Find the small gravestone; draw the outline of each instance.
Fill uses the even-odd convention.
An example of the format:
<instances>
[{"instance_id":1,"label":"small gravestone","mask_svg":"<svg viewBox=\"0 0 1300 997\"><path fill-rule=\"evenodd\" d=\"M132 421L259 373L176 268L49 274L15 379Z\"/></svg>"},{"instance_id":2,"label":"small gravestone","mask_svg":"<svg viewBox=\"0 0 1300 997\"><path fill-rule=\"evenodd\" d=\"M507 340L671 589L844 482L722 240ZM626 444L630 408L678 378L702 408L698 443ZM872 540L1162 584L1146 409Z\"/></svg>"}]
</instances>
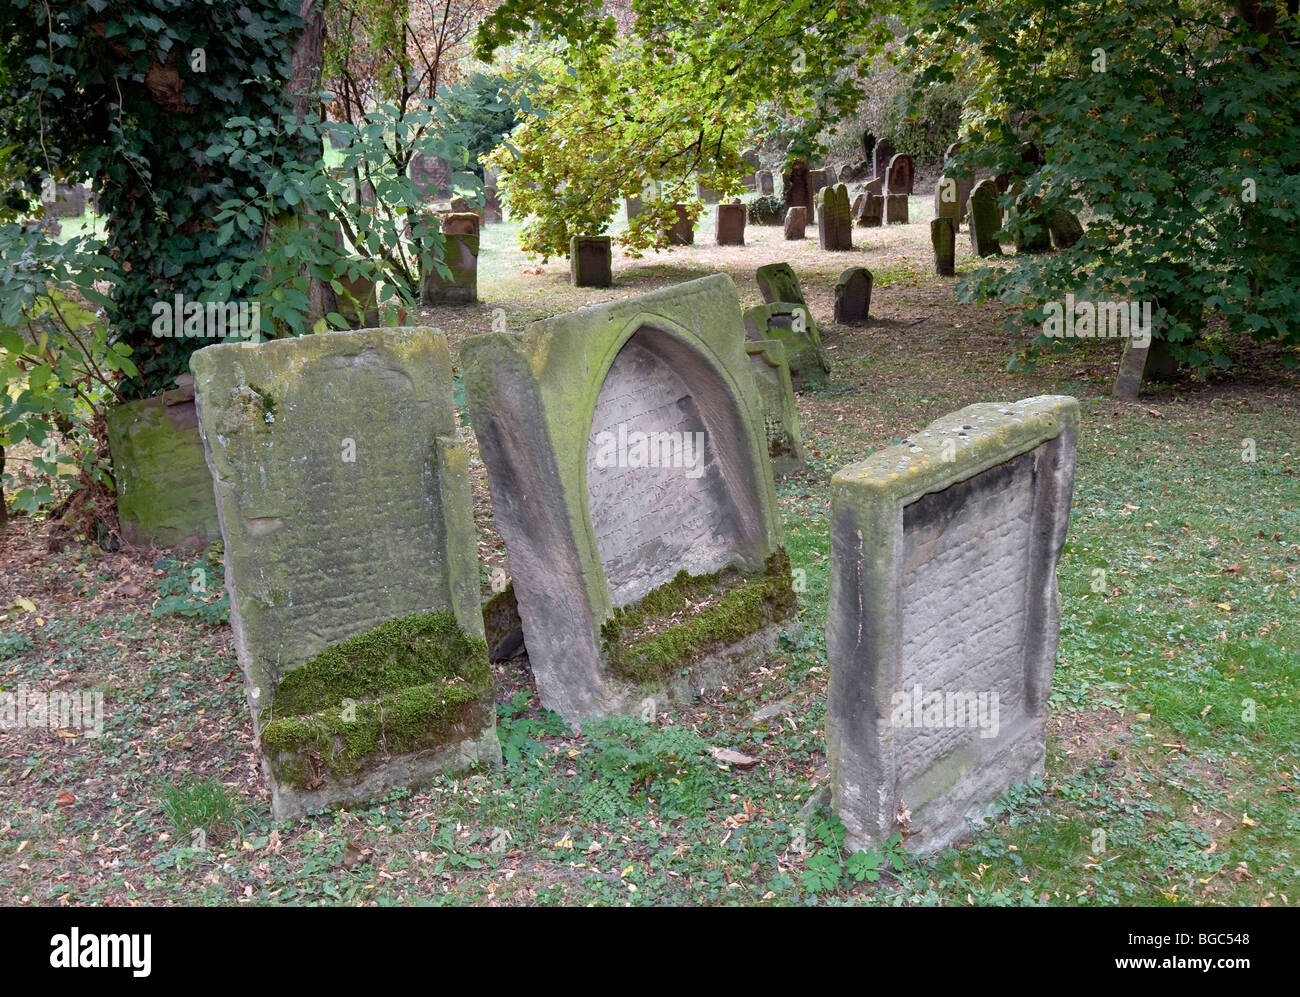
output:
<instances>
[{"instance_id":1,"label":"small gravestone","mask_svg":"<svg viewBox=\"0 0 1300 997\"><path fill-rule=\"evenodd\" d=\"M844 270L837 280L834 291L834 321L843 324L863 324L868 320L873 280L872 272L862 267L855 267Z\"/></svg>"},{"instance_id":2,"label":"small gravestone","mask_svg":"<svg viewBox=\"0 0 1300 997\"><path fill-rule=\"evenodd\" d=\"M612 283L612 239L607 236L572 236L570 242L570 277L572 286L607 287Z\"/></svg>"},{"instance_id":3,"label":"small gravestone","mask_svg":"<svg viewBox=\"0 0 1300 997\"><path fill-rule=\"evenodd\" d=\"M765 303L771 303L781 301L805 304L806 302L796 274L788 263L778 262L758 267L755 272L756 282Z\"/></svg>"},{"instance_id":4,"label":"small gravestone","mask_svg":"<svg viewBox=\"0 0 1300 997\"><path fill-rule=\"evenodd\" d=\"M469 304L477 301L477 263L480 241L478 217L471 213L453 213L442 218L443 243L443 262L449 273L445 276L435 267L422 274L421 299L425 305L444 304Z\"/></svg>"},{"instance_id":5,"label":"small gravestone","mask_svg":"<svg viewBox=\"0 0 1300 997\"><path fill-rule=\"evenodd\" d=\"M906 194L900 193L896 194L886 194L884 199L885 203L885 224L904 223L909 222L909 200Z\"/></svg>"},{"instance_id":6,"label":"small gravestone","mask_svg":"<svg viewBox=\"0 0 1300 997\"><path fill-rule=\"evenodd\" d=\"M505 545L531 668L542 704L575 724L586 717L637 711L645 698L691 701L702 690L733 682L772 647L796 610L766 440L765 411L745 342L735 284L721 273L624 300L609 302L532 323L521 334L493 333L467 337L460 354L471 419L487 472L495 523Z\"/></svg>"},{"instance_id":7,"label":"small gravestone","mask_svg":"<svg viewBox=\"0 0 1300 997\"><path fill-rule=\"evenodd\" d=\"M492 186L484 188L484 222L489 223L502 223L504 216L502 202L496 187Z\"/></svg>"},{"instance_id":8,"label":"small gravestone","mask_svg":"<svg viewBox=\"0 0 1300 997\"><path fill-rule=\"evenodd\" d=\"M755 341L778 339L784 346L793 384L796 388L825 383L830 371L829 359L821 343L819 331L806 304L778 301L749 308L742 315L747 340Z\"/></svg>"},{"instance_id":9,"label":"small gravestone","mask_svg":"<svg viewBox=\"0 0 1300 997\"><path fill-rule=\"evenodd\" d=\"M848 189L845 184L841 183L835 186L836 223L838 230L838 238L842 246L846 249L852 249L852 232L853 222L852 209Z\"/></svg>"},{"instance_id":10,"label":"small gravestone","mask_svg":"<svg viewBox=\"0 0 1300 997\"><path fill-rule=\"evenodd\" d=\"M698 198L706 204L715 204L720 200L716 190L696 183L696 194Z\"/></svg>"},{"instance_id":11,"label":"small gravestone","mask_svg":"<svg viewBox=\"0 0 1300 997\"><path fill-rule=\"evenodd\" d=\"M820 200L817 216L819 247L824 250L835 251L852 250L851 233L851 210L848 200L847 188L842 184L822 188L818 196Z\"/></svg>"},{"instance_id":12,"label":"small gravestone","mask_svg":"<svg viewBox=\"0 0 1300 997\"><path fill-rule=\"evenodd\" d=\"M878 227L883 224L884 208L885 199L883 195L869 191L864 193L861 208L861 212L858 217L859 223L864 226L871 227Z\"/></svg>"},{"instance_id":13,"label":"small gravestone","mask_svg":"<svg viewBox=\"0 0 1300 997\"><path fill-rule=\"evenodd\" d=\"M959 229L965 214L971 188L971 184L954 176L945 174L940 177L936 186L934 207L936 217L945 217L953 219L955 228Z\"/></svg>"},{"instance_id":14,"label":"small gravestone","mask_svg":"<svg viewBox=\"0 0 1300 997\"><path fill-rule=\"evenodd\" d=\"M884 192L884 179L881 177L876 177L869 180L863 185L863 193L882 195Z\"/></svg>"},{"instance_id":15,"label":"small gravestone","mask_svg":"<svg viewBox=\"0 0 1300 997\"><path fill-rule=\"evenodd\" d=\"M873 150L873 177L882 179L886 177L889 162L896 153L891 143L886 140L878 140Z\"/></svg>"},{"instance_id":16,"label":"small gravestone","mask_svg":"<svg viewBox=\"0 0 1300 997\"><path fill-rule=\"evenodd\" d=\"M736 203L718 204L716 209L715 232L717 245L734 245L743 246L745 242L744 237L746 217L746 209L743 204Z\"/></svg>"},{"instance_id":17,"label":"small gravestone","mask_svg":"<svg viewBox=\"0 0 1300 997\"><path fill-rule=\"evenodd\" d=\"M1139 396L1150 352L1150 344L1143 346L1137 346L1132 338L1125 338L1124 347L1117 375L1113 385L1112 393L1114 397L1129 401L1136 401Z\"/></svg>"},{"instance_id":18,"label":"small gravestone","mask_svg":"<svg viewBox=\"0 0 1300 997\"><path fill-rule=\"evenodd\" d=\"M627 220L630 222L640 214L643 209L643 201L638 197L629 197L625 199L625 212Z\"/></svg>"},{"instance_id":19,"label":"small gravestone","mask_svg":"<svg viewBox=\"0 0 1300 997\"><path fill-rule=\"evenodd\" d=\"M234 641L276 820L295 817L310 809L371 800L398 786L411 786L500 761L491 672L481 616L479 570L468 459L453 402L450 354L443 333L423 327L342 332L208 347L192 354L199 420L220 516Z\"/></svg>"},{"instance_id":20,"label":"small gravestone","mask_svg":"<svg viewBox=\"0 0 1300 997\"><path fill-rule=\"evenodd\" d=\"M1075 245L1084 235L1084 230L1077 216L1066 209L1056 208L1049 213L1047 221L1052 243L1058 249L1068 249Z\"/></svg>"},{"instance_id":21,"label":"small gravestone","mask_svg":"<svg viewBox=\"0 0 1300 997\"><path fill-rule=\"evenodd\" d=\"M789 240L801 240L805 238L807 221L807 209L802 206L793 206L787 209L784 227L784 239Z\"/></svg>"},{"instance_id":22,"label":"small gravestone","mask_svg":"<svg viewBox=\"0 0 1300 997\"><path fill-rule=\"evenodd\" d=\"M889 165L886 180L886 193L911 195L914 191L914 165L910 155L900 153L891 158Z\"/></svg>"},{"instance_id":23,"label":"small gravestone","mask_svg":"<svg viewBox=\"0 0 1300 997\"><path fill-rule=\"evenodd\" d=\"M770 171L764 170L757 173L757 185L759 193L766 196L772 196L774 193L774 186L773 175Z\"/></svg>"},{"instance_id":24,"label":"small gravestone","mask_svg":"<svg viewBox=\"0 0 1300 997\"><path fill-rule=\"evenodd\" d=\"M1069 520L1079 419L1078 403L1068 396L1041 396L1016 402L972 405L937 421L913 436L835 474L831 485L831 571L826 650L830 668L826 734L833 809L845 826L847 851L873 848L900 832L908 849L925 854L960 840L1007 789L1044 772L1046 722L1059 633L1060 604L1055 575Z\"/></svg>"},{"instance_id":25,"label":"small gravestone","mask_svg":"<svg viewBox=\"0 0 1300 997\"><path fill-rule=\"evenodd\" d=\"M999 194L996 184L993 180L985 179L974 185L969 203L968 216L972 249L976 255L983 257L1002 255L998 234L1002 226L1002 211L998 202Z\"/></svg>"},{"instance_id":26,"label":"small gravestone","mask_svg":"<svg viewBox=\"0 0 1300 997\"><path fill-rule=\"evenodd\" d=\"M667 238L670 245L692 245L694 240L694 222L686 205L680 203L675 205L676 215L676 220L667 233Z\"/></svg>"},{"instance_id":27,"label":"small gravestone","mask_svg":"<svg viewBox=\"0 0 1300 997\"><path fill-rule=\"evenodd\" d=\"M757 171L761 166L760 154L753 148L742 151L741 158L753 170Z\"/></svg>"},{"instance_id":28,"label":"small gravestone","mask_svg":"<svg viewBox=\"0 0 1300 997\"><path fill-rule=\"evenodd\" d=\"M417 154L411 157L408 168L408 174L416 189L426 201L435 200L445 195L451 188L451 170L449 162L441 157Z\"/></svg>"},{"instance_id":29,"label":"small gravestone","mask_svg":"<svg viewBox=\"0 0 1300 997\"><path fill-rule=\"evenodd\" d=\"M752 361L755 378L763 405L768 452L774 476L778 479L798 473L806 468L793 387L784 345L778 340L747 341L745 345L746 351Z\"/></svg>"},{"instance_id":30,"label":"small gravestone","mask_svg":"<svg viewBox=\"0 0 1300 997\"><path fill-rule=\"evenodd\" d=\"M808 173L809 183L810 190L813 196L814 203L816 203L819 192L823 189L835 182L833 171L829 169L810 169Z\"/></svg>"},{"instance_id":31,"label":"small gravestone","mask_svg":"<svg viewBox=\"0 0 1300 997\"><path fill-rule=\"evenodd\" d=\"M950 217L939 217L931 221L931 236L935 259L936 274L940 276L955 276L955 247L956 227L955 220Z\"/></svg>"}]
</instances>

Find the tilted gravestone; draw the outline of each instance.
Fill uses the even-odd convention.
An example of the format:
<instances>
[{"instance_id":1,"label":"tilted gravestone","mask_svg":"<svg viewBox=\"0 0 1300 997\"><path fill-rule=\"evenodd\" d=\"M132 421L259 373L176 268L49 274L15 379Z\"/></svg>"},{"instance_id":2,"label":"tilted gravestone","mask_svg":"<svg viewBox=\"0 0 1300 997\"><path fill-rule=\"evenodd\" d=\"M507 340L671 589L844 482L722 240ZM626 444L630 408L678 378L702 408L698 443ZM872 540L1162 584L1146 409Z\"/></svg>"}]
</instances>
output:
<instances>
[{"instance_id":1,"label":"tilted gravestone","mask_svg":"<svg viewBox=\"0 0 1300 997\"><path fill-rule=\"evenodd\" d=\"M744 236L746 217L746 208L743 204L735 203L718 204L716 209L715 230L716 241L718 245L737 245L742 247L745 243Z\"/></svg>"},{"instance_id":2,"label":"tilted gravestone","mask_svg":"<svg viewBox=\"0 0 1300 997\"><path fill-rule=\"evenodd\" d=\"M472 213L454 213L443 216L441 224L444 240L442 264L446 269L446 274L436 267L423 273L421 301L426 305L441 304L469 304L477 301L477 263L480 241L478 216Z\"/></svg>"},{"instance_id":3,"label":"tilted gravestone","mask_svg":"<svg viewBox=\"0 0 1300 997\"><path fill-rule=\"evenodd\" d=\"M802 240L806 236L807 210L804 206L791 206L787 211L784 226L784 239L789 240Z\"/></svg>"},{"instance_id":4,"label":"tilted gravestone","mask_svg":"<svg viewBox=\"0 0 1300 997\"><path fill-rule=\"evenodd\" d=\"M418 784L439 774L499 760L492 682L479 603L479 573L467 454L458 437L448 347L442 333L424 327L317 334L262 343L214 345L192 355L200 425L220 513L232 628L276 820L296 816L311 808L372 799L394 786Z\"/></svg>"},{"instance_id":5,"label":"tilted gravestone","mask_svg":"<svg viewBox=\"0 0 1300 997\"><path fill-rule=\"evenodd\" d=\"M998 234L1002 226L1002 210L999 204L999 193L995 182L989 178L976 184L972 191L968 212L972 250L980 257L1002 255Z\"/></svg>"},{"instance_id":6,"label":"tilted gravestone","mask_svg":"<svg viewBox=\"0 0 1300 997\"><path fill-rule=\"evenodd\" d=\"M861 267L854 267L844 270L837 280L834 291L834 321L843 324L862 324L868 320L871 294L873 283L873 276L868 269Z\"/></svg>"},{"instance_id":7,"label":"tilted gravestone","mask_svg":"<svg viewBox=\"0 0 1300 997\"><path fill-rule=\"evenodd\" d=\"M745 348L752 362L755 378L764 409L764 418L769 457L774 475L777 479L798 473L806 468L793 386L784 346L779 340L746 341Z\"/></svg>"},{"instance_id":8,"label":"tilted gravestone","mask_svg":"<svg viewBox=\"0 0 1300 997\"><path fill-rule=\"evenodd\" d=\"M684 696L725 681L757 654L766 653L795 609L765 437L764 409L747 352L735 286L727 275L715 275L632 298L610 302L533 323L521 335L489 334L467 338L461 354L471 417L486 466L497 526L503 538L531 665L542 704L570 720L639 708L645 698Z\"/></svg>"},{"instance_id":9,"label":"tilted gravestone","mask_svg":"<svg viewBox=\"0 0 1300 997\"><path fill-rule=\"evenodd\" d=\"M760 293L766 303L782 301L807 304L797 277L790 265L784 262L761 265L755 272L755 278Z\"/></svg>"},{"instance_id":10,"label":"tilted gravestone","mask_svg":"<svg viewBox=\"0 0 1300 997\"><path fill-rule=\"evenodd\" d=\"M752 341L777 339L784 345L793 385L798 388L825 383L830 371L829 359L822 345L818 329L806 304L795 302L777 301L747 308L742 316L746 338Z\"/></svg>"},{"instance_id":11,"label":"tilted gravestone","mask_svg":"<svg viewBox=\"0 0 1300 997\"><path fill-rule=\"evenodd\" d=\"M955 276L955 250L956 222L952 217L937 217L931 221L931 236L935 259L936 274L940 276Z\"/></svg>"},{"instance_id":12,"label":"tilted gravestone","mask_svg":"<svg viewBox=\"0 0 1300 997\"><path fill-rule=\"evenodd\" d=\"M892 157L889 163L886 179L886 193L911 195L914 191L914 165L910 155L900 153Z\"/></svg>"},{"instance_id":13,"label":"tilted gravestone","mask_svg":"<svg viewBox=\"0 0 1300 997\"><path fill-rule=\"evenodd\" d=\"M608 287L612 282L612 238L607 236L572 236L570 242L570 279L573 286Z\"/></svg>"},{"instance_id":14,"label":"tilted gravestone","mask_svg":"<svg viewBox=\"0 0 1300 997\"><path fill-rule=\"evenodd\" d=\"M1052 243L1058 249L1066 249L1075 245L1084 236L1084 230L1078 217L1066 209L1057 208L1048 213L1047 222Z\"/></svg>"},{"instance_id":15,"label":"tilted gravestone","mask_svg":"<svg viewBox=\"0 0 1300 997\"><path fill-rule=\"evenodd\" d=\"M826 630L830 673L826 733L833 807L845 826L848 849L870 848L901 831L909 848L928 853L960 839L1005 789L1044 771L1046 717L1059 633L1060 605L1055 574L1069 519L1079 415L1077 401L1067 396L1041 396L1016 402L973 405L940 419L902 443L840 470L832 479L830 599Z\"/></svg>"},{"instance_id":16,"label":"tilted gravestone","mask_svg":"<svg viewBox=\"0 0 1300 997\"><path fill-rule=\"evenodd\" d=\"M754 170L757 171L761 166L761 162L759 154L755 149L750 148L741 152L741 159Z\"/></svg>"}]
</instances>

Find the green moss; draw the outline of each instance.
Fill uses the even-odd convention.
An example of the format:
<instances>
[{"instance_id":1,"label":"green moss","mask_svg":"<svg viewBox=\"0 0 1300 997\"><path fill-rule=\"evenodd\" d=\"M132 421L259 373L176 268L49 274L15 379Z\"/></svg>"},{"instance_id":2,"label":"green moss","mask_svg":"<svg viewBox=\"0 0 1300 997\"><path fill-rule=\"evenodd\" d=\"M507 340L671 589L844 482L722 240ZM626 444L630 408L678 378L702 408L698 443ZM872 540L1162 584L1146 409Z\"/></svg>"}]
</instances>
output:
<instances>
[{"instance_id":1,"label":"green moss","mask_svg":"<svg viewBox=\"0 0 1300 997\"><path fill-rule=\"evenodd\" d=\"M387 622L370 631L334 645L299 668L291 671L277 687L273 706L276 716L308 714L334 706L346 698L356 700L377 698L390 692L463 678L475 683L485 677L490 686L485 643L464 633L450 612L417 614Z\"/></svg>"},{"instance_id":2,"label":"green moss","mask_svg":"<svg viewBox=\"0 0 1300 997\"><path fill-rule=\"evenodd\" d=\"M354 772L372 756L413 751L443 743L450 728L470 718L476 707L489 710L493 684L484 641L465 635L449 612L412 615L385 623L366 633L337 644L289 674L278 687L273 707L263 713L262 743L280 779L306 788L326 770L341 774Z\"/></svg>"},{"instance_id":3,"label":"green moss","mask_svg":"<svg viewBox=\"0 0 1300 997\"><path fill-rule=\"evenodd\" d=\"M734 643L774 622L793 615L796 603L792 587L788 557L783 548L769 557L762 573L746 574L734 569L694 577L682 571L670 582L649 593L636 603L616 610L602 628L602 650L611 668L619 675L639 683L655 682L677 673L717 648ZM706 602L704 608L675 623L662 627L657 624Z\"/></svg>"}]
</instances>

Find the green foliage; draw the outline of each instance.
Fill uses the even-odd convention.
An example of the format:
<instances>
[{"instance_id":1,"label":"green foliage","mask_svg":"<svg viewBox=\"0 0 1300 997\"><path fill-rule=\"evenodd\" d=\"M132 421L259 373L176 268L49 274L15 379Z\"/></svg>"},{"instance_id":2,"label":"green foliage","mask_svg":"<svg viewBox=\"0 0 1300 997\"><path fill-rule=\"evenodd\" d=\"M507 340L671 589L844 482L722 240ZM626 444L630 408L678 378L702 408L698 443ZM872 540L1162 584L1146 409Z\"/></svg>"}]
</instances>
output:
<instances>
[{"instance_id":1,"label":"green foliage","mask_svg":"<svg viewBox=\"0 0 1300 997\"><path fill-rule=\"evenodd\" d=\"M179 833L187 835L196 830L214 834L220 827L227 827L242 837L247 808L238 805L224 786L213 777L199 780L193 776L187 776L178 784L167 784L162 787L162 807L165 815Z\"/></svg>"},{"instance_id":2,"label":"green foliage","mask_svg":"<svg viewBox=\"0 0 1300 997\"><path fill-rule=\"evenodd\" d=\"M746 196L743 200L746 206L747 220L750 224L767 225L780 223L784 220L785 204L781 197L777 195L754 194Z\"/></svg>"},{"instance_id":3,"label":"green foliage","mask_svg":"<svg viewBox=\"0 0 1300 997\"><path fill-rule=\"evenodd\" d=\"M509 94L507 80L499 74L472 73L464 80L450 86L441 96L441 102L448 124L463 136L470 168L477 169L481 159L497 148L516 123L517 109Z\"/></svg>"},{"instance_id":4,"label":"green foliage","mask_svg":"<svg viewBox=\"0 0 1300 997\"><path fill-rule=\"evenodd\" d=\"M845 828L838 817L832 817L814 824L811 833L823 843L823 847L805 860L802 880L805 890L814 895L830 893L843 886L847 889L859 883L879 881L882 871L902 872L907 863L907 856L902 847L900 834L894 834L877 849L870 851L859 851L845 857L844 852Z\"/></svg>"},{"instance_id":5,"label":"green foliage","mask_svg":"<svg viewBox=\"0 0 1300 997\"><path fill-rule=\"evenodd\" d=\"M143 396L165 387L187 367L188 355L202 340L151 337L152 303L180 294L196 300L222 260L251 258L264 234L251 228L224 245L216 238L215 210L250 184L262 189L266 179L257 172L265 157L249 155L238 161L213 157L209 149L232 117L283 119L286 106L292 44L302 32L298 0L247 0L238 4L180 4L170 0L138 0L130 5L98 0L14 0L0 7L0 83L7 112L0 119L0 147L15 147L9 173L33 198L45 176L92 177L109 230L106 249L120 267L105 314L110 328L131 349L137 368L121 388L127 397Z\"/></svg>"},{"instance_id":6,"label":"green foliage","mask_svg":"<svg viewBox=\"0 0 1300 997\"><path fill-rule=\"evenodd\" d=\"M529 695L526 691L514 694L509 704L498 704L498 735L504 759L507 765L517 764L525 757L530 757L545 752L545 746L535 738L545 736L561 736L569 733L568 726L559 715L549 710L543 712L539 719L528 715Z\"/></svg>"},{"instance_id":7,"label":"green foliage","mask_svg":"<svg viewBox=\"0 0 1300 997\"><path fill-rule=\"evenodd\" d=\"M1203 336L1208 326L1222 326L1229 337L1299 343L1300 177L1295 170L1295 150L1300 142L1300 47L1296 16L1268 3L1257 27L1230 10L1189 0L1143 0L1121 5L1063 5L1042 0L1003 0L974 7L949 0L929 0L925 25L911 38L911 59L921 69L920 86L974 79L963 131L972 137L957 162L958 168L1011 174L1006 235L1029 234L1054 209L1089 214L1086 234L1076 245L1055 255L1016 255L1008 267L981 267L963 281L964 300L998 298L1027 305L1012 321L1032 330L1045 319L1044 304L1073 293L1077 299L1152 302L1155 336L1168 341L1174 356L1197 371L1230 365L1225 346Z\"/></svg>"},{"instance_id":8,"label":"green foliage","mask_svg":"<svg viewBox=\"0 0 1300 997\"><path fill-rule=\"evenodd\" d=\"M583 732L591 746L582 756L592 783L583 790L583 810L591 816L617 817L642 812L652 803L660 817L698 816L713 807L724 787L724 776L712 761L709 744L694 730L674 725L660 727L629 716L616 716L583 722Z\"/></svg>"},{"instance_id":9,"label":"green foliage","mask_svg":"<svg viewBox=\"0 0 1300 997\"><path fill-rule=\"evenodd\" d=\"M93 485L111 487L103 414L118 399L121 380L136 373L127 343L111 340L103 314L110 301L95 285L98 279L111 280L118 272L113 260L99 252L99 244L82 236L60 245L32 226L0 223L0 449L27 442L37 449L27 458L8 451L0 484L13 493L14 508L29 515L55 504L71 490Z\"/></svg>"},{"instance_id":10,"label":"green foliage","mask_svg":"<svg viewBox=\"0 0 1300 997\"><path fill-rule=\"evenodd\" d=\"M189 563L170 558L164 558L155 563L154 568L166 573L157 583L159 598L150 614L156 619L174 616L191 619L210 627L229 622L229 598L222 581L222 569L219 555L210 551L208 556Z\"/></svg>"}]
</instances>

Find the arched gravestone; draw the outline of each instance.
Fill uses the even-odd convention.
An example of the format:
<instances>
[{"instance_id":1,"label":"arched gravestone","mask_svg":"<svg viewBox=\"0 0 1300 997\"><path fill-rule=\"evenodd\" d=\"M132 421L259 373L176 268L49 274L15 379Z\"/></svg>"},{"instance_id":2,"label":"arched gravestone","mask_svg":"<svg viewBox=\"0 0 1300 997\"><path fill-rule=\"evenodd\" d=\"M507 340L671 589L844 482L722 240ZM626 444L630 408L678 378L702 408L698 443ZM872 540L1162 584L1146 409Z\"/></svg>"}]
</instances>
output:
<instances>
[{"instance_id":1,"label":"arched gravestone","mask_svg":"<svg viewBox=\"0 0 1300 997\"><path fill-rule=\"evenodd\" d=\"M191 356L199 420L222 527L232 630L276 819L295 817L309 809L373 799L394 786L409 786L500 759L490 670L479 599L479 574L467 454L458 436L446 337L426 327L329 333L248 344L213 345Z\"/></svg>"},{"instance_id":2,"label":"arched gravestone","mask_svg":"<svg viewBox=\"0 0 1300 997\"><path fill-rule=\"evenodd\" d=\"M873 150L873 177L878 178L884 178L890 161L895 154L894 146L888 140L878 140Z\"/></svg>"},{"instance_id":3,"label":"arched gravestone","mask_svg":"<svg viewBox=\"0 0 1300 997\"><path fill-rule=\"evenodd\" d=\"M504 541L530 662L543 705L570 720L638 709L646 696L672 698L724 682L753 655L769 648L794 608L766 441L765 409L746 350L736 288L727 275L715 275L633 298L610 302L534 323L521 335L494 334L471 337L461 351L471 416L487 469L497 525Z\"/></svg>"},{"instance_id":4,"label":"arched gravestone","mask_svg":"<svg viewBox=\"0 0 1300 997\"><path fill-rule=\"evenodd\" d=\"M887 193L911 195L914 191L914 165L910 155L900 153L892 157L889 163L885 186Z\"/></svg>"}]
</instances>

